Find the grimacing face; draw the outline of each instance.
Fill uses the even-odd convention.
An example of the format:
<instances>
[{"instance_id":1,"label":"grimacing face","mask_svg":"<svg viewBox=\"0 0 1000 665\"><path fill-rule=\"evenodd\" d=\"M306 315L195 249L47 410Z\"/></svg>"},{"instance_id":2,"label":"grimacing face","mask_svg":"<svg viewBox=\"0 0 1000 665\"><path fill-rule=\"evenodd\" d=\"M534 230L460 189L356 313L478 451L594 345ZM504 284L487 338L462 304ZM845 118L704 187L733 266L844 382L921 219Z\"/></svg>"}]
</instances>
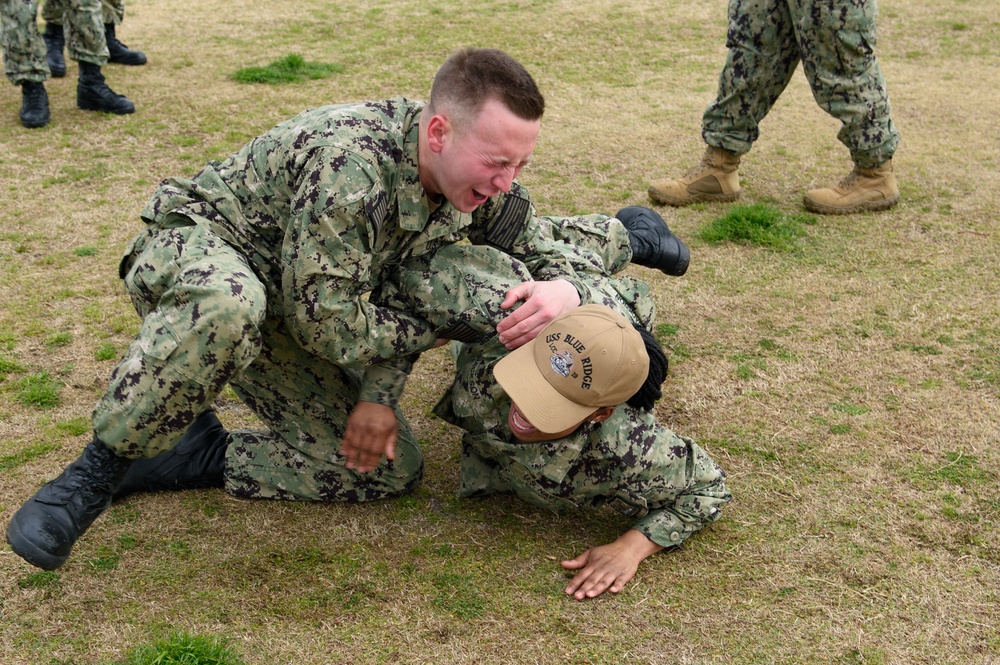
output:
<instances>
[{"instance_id":1,"label":"grimacing face","mask_svg":"<svg viewBox=\"0 0 1000 665\"><path fill-rule=\"evenodd\" d=\"M534 427L516 404L512 402L508 418L508 426L517 440L524 443L533 443L557 440L568 436L577 430L586 421L601 422L609 417L614 412L614 407L599 407L592 413L570 427L558 433L549 433L543 432Z\"/></svg>"},{"instance_id":2,"label":"grimacing face","mask_svg":"<svg viewBox=\"0 0 1000 665\"><path fill-rule=\"evenodd\" d=\"M489 98L475 116L456 124L444 110L430 119L427 126L427 144L431 153L427 158L427 169L421 175L425 189L433 194L442 194L458 211L470 213L490 198L509 191L513 181L528 163L536 143L540 129L540 120L529 121L518 117L497 100Z\"/></svg>"}]
</instances>

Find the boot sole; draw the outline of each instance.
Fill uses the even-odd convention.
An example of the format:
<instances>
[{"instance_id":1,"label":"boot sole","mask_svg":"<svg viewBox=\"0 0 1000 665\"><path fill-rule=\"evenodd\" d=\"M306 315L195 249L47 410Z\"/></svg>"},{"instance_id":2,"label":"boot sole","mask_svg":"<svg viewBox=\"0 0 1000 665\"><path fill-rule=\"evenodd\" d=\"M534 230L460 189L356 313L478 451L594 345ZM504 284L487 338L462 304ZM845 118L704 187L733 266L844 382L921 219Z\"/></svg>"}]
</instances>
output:
<instances>
[{"instance_id":1,"label":"boot sole","mask_svg":"<svg viewBox=\"0 0 1000 665\"><path fill-rule=\"evenodd\" d=\"M127 110L119 110L104 108L99 104L87 101L82 101L78 100L77 103L78 108L82 110L97 111L111 113L118 115L124 115L134 113L134 108Z\"/></svg>"},{"instance_id":2,"label":"boot sole","mask_svg":"<svg viewBox=\"0 0 1000 665\"><path fill-rule=\"evenodd\" d=\"M662 194L651 188L648 191L648 196L653 200L659 203L676 207L684 206L699 202L733 202L740 198L741 192L737 191L729 194L697 194L693 196L681 198L677 198Z\"/></svg>"},{"instance_id":3,"label":"boot sole","mask_svg":"<svg viewBox=\"0 0 1000 665\"><path fill-rule=\"evenodd\" d=\"M22 117L21 122L23 127L31 129L39 128L47 126L49 123L51 119L47 118L43 121L39 122L26 122Z\"/></svg>"},{"instance_id":4,"label":"boot sole","mask_svg":"<svg viewBox=\"0 0 1000 665\"><path fill-rule=\"evenodd\" d=\"M32 565L45 570L55 570L64 564L68 557L54 556L36 547L20 530L16 522L12 520L8 526L6 534L6 539L13 552Z\"/></svg>"},{"instance_id":5,"label":"boot sole","mask_svg":"<svg viewBox=\"0 0 1000 665\"><path fill-rule=\"evenodd\" d=\"M887 210L895 206L900 199L899 195L892 198L880 201L876 201L859 204L848 207L840 207L830 206L818 203L804 196L803 201L805 208L811 212L828 215L850 214L864 212L871 212Z\"/></svg>"}]
</instances>

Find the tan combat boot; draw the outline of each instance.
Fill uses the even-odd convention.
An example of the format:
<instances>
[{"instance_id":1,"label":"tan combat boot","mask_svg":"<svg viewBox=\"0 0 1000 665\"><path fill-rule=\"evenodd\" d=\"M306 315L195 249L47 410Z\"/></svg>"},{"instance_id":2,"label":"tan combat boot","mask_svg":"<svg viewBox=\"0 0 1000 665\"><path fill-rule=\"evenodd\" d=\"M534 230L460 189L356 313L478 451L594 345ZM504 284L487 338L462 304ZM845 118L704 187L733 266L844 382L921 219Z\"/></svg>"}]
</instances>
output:
<instances>
[{"instance_id":1,"label":"tan combat boot","mask_svg":"<svg viewBox=\"0 0 1000 665\"><path fill-rule=\"evenodd\" d=\"M804 205L810 211L822 214L843 214L890 209L897 204L900 196L890 159L879 166L872 168L863 168L856 166L850 174L835 187L810 190L804 196Z\"/></svg>"},{"instance_id":2,"label":"tan combat boot","mask_svg":"<svg viewBox=\"0 0 1000 665\"><path fill-rule=\"evenodd\" d=\"M737 170L740 160L740 156L730 151L709 145L700 164L677 180L661 180L652 182L648 190L650 198L660 203L675 206L682 206L697 202L708 201L728 202L736 200L740 195L739 177Z\"/></svg>"}]
</instances>

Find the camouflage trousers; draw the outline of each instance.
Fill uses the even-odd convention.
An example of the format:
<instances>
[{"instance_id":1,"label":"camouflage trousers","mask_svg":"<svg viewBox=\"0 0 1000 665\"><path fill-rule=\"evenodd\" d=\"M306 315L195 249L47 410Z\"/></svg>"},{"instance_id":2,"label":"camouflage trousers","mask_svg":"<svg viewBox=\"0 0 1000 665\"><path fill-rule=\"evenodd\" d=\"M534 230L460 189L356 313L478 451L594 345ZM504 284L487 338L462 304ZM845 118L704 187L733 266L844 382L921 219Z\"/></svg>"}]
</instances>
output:
<instances>
[{"instance_id":1,"label":"camouflage trousers","mask_svg":"<svg viewBox=\"0 0 1000 665\"><path fill-rule=\"evenodd\" d=\"M37 27L38 0L0 0L0 41L3 51L5 74L16 86L25 81L42 82L51 78L46 61L46 47ZM60 7L59 14L65 16L67 49L69 56L75 60L87 62L102 66L107 63L109 55L106 43L100 0L56 0L52 3Z\"/></svg>"},{"instance_id":2,"label":"camouflage trousers","mask_svg":"<svg viewBox=\"0 0 1000 665\"><path fill-rule=\"evenodd\" d=\"M402 414L397 410L400 427L396 461L384 463L373 473L360 475L343 467L338 448L361 385L361 370L339 366L305 352L286 331L280 318L267 316L266 290L243 256L203 225L162 228L150 224L128 249L121 266L127 292L143 321L139 333L112 374L108 389L95 408L93 418L95 434L118 454L129 457L150 457L173 447L195 416L212 402L227 383L260 418L267 429L231 431L227 447L226 490L237 497L361 501L400 494L419 482L423 459Z\"/></svg>"},{"instance_id":3,"label":"camouflage trousers","mask_svg":"<svg viewBox=\"0 0 1000 665\"><path fill-rule=\"evenodd\" d=\"M113 24L118 25L123 21L125 10L123 0L101 0L102 12L102 20L104 24ZM46 25L50 23L60 25L63 23L63 15L62 10L65 2L46 0L42 6L42 17Z\"/></svg>"},{"instance_id":4,"label":"camouflage trousers","mask_svg":"<svg viewBox=\"0 0 1000 665\"><path fill-rule=\"evenodd\" d=\"M357 400L363 375L361 370L337 365L302 350L279 317L267 315L266 290L242 255L202 225L181 225L170 229L150 224L127 249L120 268L131 301L142 318L141 330L113 372L108 389L93 411L94 434L118 454L129 457L150 457L172 448L197 414L211 404L226 384L259 416L267 429L232 430L227 447L225 489L236 497L342 501L366 501L399 495L415 487L422 477L423 455L400 409L395 409L399 427L395 461L384 460L372 473L360 474L344 468L339 451L348 416ZM446 247L438 257L417 257L399 271L398 283L384 286L371 296L374 303L406 307L442 330L470 328L488 336L503 315L498 306L507 290L532 277L520 262L494 249L467 245ZM631 254L615 257L609 246L620 247L624 229L603 230L596 228L587 240L623 267ZM428 269L437 276L435 289L416 289ZM578 235L572 227L562 232ZM604 226L622 226L616 220Z\"/></svg>"},{"instance_id":5,"label":"camouflage trousers","mask_svg":"<svg viewBox=\"0 0 1000 665\"><path fill-rule=\"evenodd\" d=\"M742 154L747 153L759 135L759 125L787 85L800 61L818 106L843 123L837 137L850 151L853 161L864 169L877 166L893 156L899 142L899 135L890 118L890 105L884 78L875 55L877 5L875 0L730 0L727 42L728 56L719 78L717 98L707 108L703 117L703 137L708 144Z\"/></svg>"}]
</instances>

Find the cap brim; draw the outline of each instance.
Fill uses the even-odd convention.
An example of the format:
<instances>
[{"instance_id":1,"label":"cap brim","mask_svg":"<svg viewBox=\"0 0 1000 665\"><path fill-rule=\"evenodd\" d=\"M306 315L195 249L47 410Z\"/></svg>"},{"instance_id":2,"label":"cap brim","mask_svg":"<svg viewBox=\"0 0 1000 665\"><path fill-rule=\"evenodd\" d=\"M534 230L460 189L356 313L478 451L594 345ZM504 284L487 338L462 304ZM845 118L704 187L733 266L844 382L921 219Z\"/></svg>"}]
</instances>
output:
<instances>
[{"instance_id":1,"label":"cap brim","mask_svg":"<svg viewBox=\"0 0 1000 665\"><path fill-rule=\"evenodd\" d=\"M595 407L578 404L568 399L556 390L538 368L534 358L532 344L528 343L518 348L499 361L494 367L494 376L514 403L535 428L544 433L560 433L580 423L588 416L595 411Z\"/></svg>"}]
</instances>

